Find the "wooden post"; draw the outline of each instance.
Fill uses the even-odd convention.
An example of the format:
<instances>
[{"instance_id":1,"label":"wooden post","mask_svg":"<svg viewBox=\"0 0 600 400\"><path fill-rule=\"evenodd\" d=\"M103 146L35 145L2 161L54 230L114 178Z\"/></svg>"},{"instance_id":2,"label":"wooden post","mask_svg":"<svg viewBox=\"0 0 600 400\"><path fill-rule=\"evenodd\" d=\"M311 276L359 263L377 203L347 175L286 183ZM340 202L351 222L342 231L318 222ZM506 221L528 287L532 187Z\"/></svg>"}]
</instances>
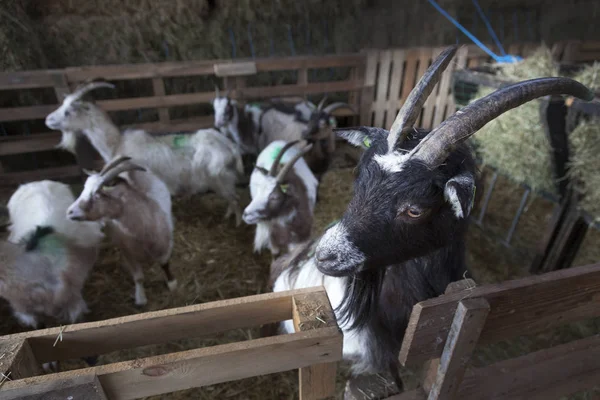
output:
<instances>
[{"instance_id":1,"label":"wooden post","mask_svg":"<svg viewBox=\"0 0 600 400\"><path fill-rule=\"evenodd\" d=\"M297 85L302 86L306 86L308 83L308 69L306 68L300 68L298 71Z\"/></svg>"},{"instance_id":2,"label":"wooden post","mask_svg":"<svg viewBox=\"0 0 600 400\"><path fill-rule=\"evenodd\" d=\"M320 328L337 326L335 316L325 292L305 295L297 295L293 297L293 321L296 332L302 332ZM337 363L325 363L299 369L299 396L300 400L314 400L329 397L335 395L335 387L337 367Z\"/></svg>"},{"instance_id":3,"label":"wooden post","mask_svg":"<svg viewBox=\"0 0 600 400\"><path fill-rule=\"evenodd\" d=\"M427 392L431 391L434 384L437 376L437 372L440 364L440 358L436 358L430 360L425 363L424 367L423 380L422 378L423 389ZM446 295L460 292L474 288L476 284L472 279L468 278L459 281L451 282L447 287L444 294Z\"/></svg>"},{"instance_id":4,"label":"wooden post","mask_svg":"<svg viewBox=\"0 0 600 400\"><path fill-rule=\"evenodd\" d=\"M486 321L490 308L489 303L484 299L478 298L464 300L459 302L440 362L435 382L428 396L428 400L450 400L455 399L465 371Z\"/></svg>"},{"instance_id":5,"label":"wooden post","mask_svg":"<svg viewBox=\"0 0 600 400\"><path fill-rule=\"evenodd\" d=\"M39 364L34 355L27 339L20 340L9 340L0 342L0 375L0 381L6 379L15 380L40 375L42 372Z\"/></svg>"},{"instance_id":6,"label":"wooden post","mask_svg":"<svg viewBox=\"0 0 600 400\"><path fill-rule=\"evenodd\" d=\"M154 96L159 96L161 97L166 95L164 81L161 77L157 77L152 79L153 88ZM170 119L168 108L164 107L158 108L159 114L159 119L161 123L168 123Z\"/></svg>"}]
</instances>

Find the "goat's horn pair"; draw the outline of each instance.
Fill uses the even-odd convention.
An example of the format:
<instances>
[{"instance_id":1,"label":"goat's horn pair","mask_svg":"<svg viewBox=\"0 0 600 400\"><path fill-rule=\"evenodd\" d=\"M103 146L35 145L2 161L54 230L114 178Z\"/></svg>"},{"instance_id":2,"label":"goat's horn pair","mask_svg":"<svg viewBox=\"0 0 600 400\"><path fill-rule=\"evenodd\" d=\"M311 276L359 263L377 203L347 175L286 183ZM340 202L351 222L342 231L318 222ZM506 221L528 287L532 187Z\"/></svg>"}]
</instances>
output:
<instances>
[{"instance_id":1,"label":"goat's horn pair","mask_svg":"<svg viewBox=\"0 0 600 400\"><path fill-rule=\"evenodd\" d=\"M410 93L392 125L388 137L388 152L391 153L404 141L409 131L414 125L425 102L440 79L442 74L449 64L459 46L452 46L442 51L440 54L426 71L417 84Z\"/></svg>"},{"instance_id":2,"label":"goat's horn pair","mask_svg":"<svg viewBox=\"0 0 600 400\"><path fill-rule=\"evenodd\" d=\"M352 106L347 103L343 102L336 102L329 105L323 109L323 113L330 114L334 111L340 108L347 108L350 110L355 114L356 114L356 112Z\"/></svg>"},{"instance_id":3,"label":"goat's horn pair","mask_svg":"<svg viewBox=\"0 0 600 400\"><path fill-rule=\"evenodd\" d=\"M106 88L115 89L114 85L106 81L98 79L94 79L96 80L90 82L84 83L76 88L72 94L74 98L78 99L87 93L93 90L101 88Z\"/></svg>"},{"instance_id":4,"label":"goat's horn pair","mask_svg":"<svg viewBox=\"0 0 600 400\"><path fill-rule=\"evenodd\" d=\"M134 163L130 162L131 157L125 156L121 156L105 165L100 174L102 178L102 184L110 181L115 178L122 173L125 172L137 170L140 171L146 171L146 169Z\"/></svg>"},{"instance_id":5,"label":"goat's horn pair","mask_svg":"<svg viewBox=\"0 0 600 400\"><path fill-rule=\"evenodd\" d=\"M276 178L277 183L282 183L286 176L290 171L298 160L311 150L313 144L307 144L287 163L282 168Z\"/></svg>"},{"instance_id":6,"label":"goat's horn pair","mask_svg":"<svg viewBox=\"0 0 600 400\"><path fill-rule=\"evenodd\" d=\"M317 107L316 111L319 112L324 109L323 108L323 107L328 97L329 96L325 95L318 104Z\"/></svg>"},{"instance_id":7,"label":"goat's horn pair","mask_svg":"<svg viewBox=\"0 0 600 400\"><path fill-rule=\"evenodd\" d=\"M277 155L274 160L270 170L269 172L269 176L271 176L275 177L277 173L278 168L282 158L286 151L292 147L296 144L299 143L299 140L295 140L296 141L287 142Z\"/></svg>"},{"instance_id":8,"label":"goat's horn pair","mask_svg":"<svg viewBox=\"0 0 600 400\"><path fill-rule=\"evenodd\" d=\"M453 149L455 145L465 140L476 132L489 122L506 112L512 109L537 98L545 96L567 94L588 101L594 99L594 93L577 81L567 78L540 78L520 82L500 89L488 95L473 102L455 113L427 135L411 152L411 156L420 159L432 168L439 166Z\"/></svg>"}]
</instances>

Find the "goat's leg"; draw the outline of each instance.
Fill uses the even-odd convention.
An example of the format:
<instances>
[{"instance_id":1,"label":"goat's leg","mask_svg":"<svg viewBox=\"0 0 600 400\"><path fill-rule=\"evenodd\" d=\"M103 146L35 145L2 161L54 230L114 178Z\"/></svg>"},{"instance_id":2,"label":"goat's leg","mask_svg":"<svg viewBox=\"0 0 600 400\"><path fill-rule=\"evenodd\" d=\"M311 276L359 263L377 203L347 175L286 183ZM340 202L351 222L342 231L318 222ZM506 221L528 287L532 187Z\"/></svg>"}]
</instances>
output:
<instances>
[{"instance_id":1,"label":"goat's leg","mask_svg":"<svg viewBox=\"0 0 600 400\"><path fill-rule=\"evenodd\" d=\"M135 304L138 306L143 306L147 304L147 299L144 288L143 284L144 280L144 275L140 263L125 256L125 265L131 274L135 284Z\"/></svg>"},{"instance_id":2,"label":"goat's leg","mask_svg":"<svg viewBox=\"0 0 600 400\"><path fill-rule=\"evenodd\" d=\"M26 312L19 311L15 310L13 314L14 314L15 318L19 321L19 323L25 326L30 327L34 329L38 329L38 322L35 316Z\"/></svg>"},{"instance_id":3,"label":"goat's leg","mask_svg":"<svg viewBox=\"0 0 600 400\"><path fill-rule=\"evenodd\" d=\"M242 220L242 210L239 204L239 199L235 190L235 180L227 180L224 182L220 181L216 181L214 191L221 197L228 201L228 207L224 218L226 219L230 218L232 214L235 214L236 222L236 227L240 225Z\"/></svg>"},{"instance_id":4,"label":"goat's leg","mask_svg":"<svg viewBox=\"0 0 600 400\"><path fill-rule=\"evenodd\" d=\"M88 313L89 309L85 301L79 292L77 295L72 298L69 304L67 311L68 316L70 323L74 324L75 323L81 320L82 315Z\"/></svg>"},{"instance_id":5,"label":"goat's leg","mask_svg":"<svg viewBox=\"0 0 600 400\"><path fill-rule=\"evenodd\" d=\"M175 291L177 287L177 280L173 275L170 269L170 263L171 262L167 261L165 263L161 263L161 267L164 271L167 282L168 289L171 291Z\"/></svg>"}]
</instances>

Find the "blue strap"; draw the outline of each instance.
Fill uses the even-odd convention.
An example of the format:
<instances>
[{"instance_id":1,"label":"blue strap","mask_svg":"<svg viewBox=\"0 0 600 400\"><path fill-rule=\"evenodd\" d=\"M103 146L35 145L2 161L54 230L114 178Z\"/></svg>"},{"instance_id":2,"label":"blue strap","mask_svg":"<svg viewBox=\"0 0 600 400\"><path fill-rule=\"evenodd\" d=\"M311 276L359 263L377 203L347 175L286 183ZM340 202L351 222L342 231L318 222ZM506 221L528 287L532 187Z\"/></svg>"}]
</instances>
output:
<instances>
[{"instance_id":1,"label":"blue strap","mask_svg":"<svg viewBox=\"0 0 600 400\"><path fill-rule=\"evenodd\" d=\"M477 0L472 0L473 3L480 17L483 21L489 33L493 40L500 50L502 56L506 56L506 54L502 45L495 32L492 27L490 22L481 8Z\"/></svg>"},{"instance_id":2,"label":"blue strap","mask_svg":"<svg viewBox=\"0 0 600 400\"><path fill-rule=\"evenodd\" d=\"M479 47L487 54L494 59L497 63L513 63L522 60L522 58L515 55L511 55L499 56L494 53L488 48L457 21L444 10L433 0L428 0L429 3L445 17L451 22Z\"/></svg>"}]
</instances>

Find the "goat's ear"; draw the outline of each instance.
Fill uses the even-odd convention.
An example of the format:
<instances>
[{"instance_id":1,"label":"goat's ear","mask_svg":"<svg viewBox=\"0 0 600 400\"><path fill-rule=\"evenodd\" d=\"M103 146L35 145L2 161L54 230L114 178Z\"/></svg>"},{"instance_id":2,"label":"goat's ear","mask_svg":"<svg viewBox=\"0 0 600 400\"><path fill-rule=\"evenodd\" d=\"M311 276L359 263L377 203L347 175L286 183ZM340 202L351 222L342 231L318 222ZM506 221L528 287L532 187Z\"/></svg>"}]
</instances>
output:
<instances>
[{"instance_id":1,"label":"goat's ear","mask_svg":"<svg viewBox=\"0 0 600 400\"><path fill-rule=\"evenodd\" d=\"M371 147L372 143L377 140L383 138L382 130L378 128L366 127L360 127L356 128L333 128L334 132L339 136L343 138L351 144L355 146L360 147L364 149Z\"/></svg>"},{"instance_id":2,"label":"goat's ear","mask_svg":"<svg viewBox=\"0 0 600 400\"><path fill-rule=\"evenodd\" d=\"M471 174L461 174L452 178L446 183L444 193L445 199L451 206L457 218L465 218L469 216L474 204L476 188L474 176Z\"/></svg>"}]
</instances>

